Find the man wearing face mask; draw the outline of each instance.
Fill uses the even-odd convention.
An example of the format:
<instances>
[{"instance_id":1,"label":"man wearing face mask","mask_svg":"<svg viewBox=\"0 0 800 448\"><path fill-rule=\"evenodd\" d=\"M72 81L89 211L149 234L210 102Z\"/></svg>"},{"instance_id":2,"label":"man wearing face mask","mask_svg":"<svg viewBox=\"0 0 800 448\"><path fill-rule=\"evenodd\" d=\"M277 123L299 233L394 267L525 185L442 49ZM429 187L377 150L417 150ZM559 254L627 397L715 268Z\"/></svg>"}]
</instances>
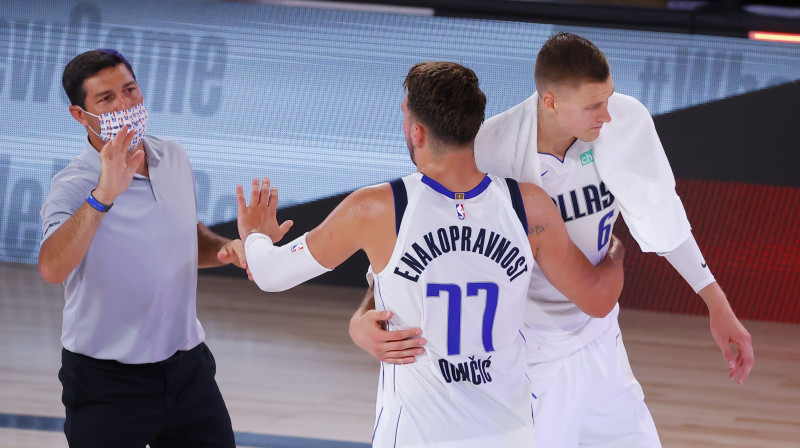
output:
<instances>
[{"instance_id":1,"label":"man wearing face mask","mask_svg":"<svg viewBox=\"0 0 800 448\"><path fill-rule=\"evenodd\" d=\"M148 117L133 70L127 60L115 50L94 50L76 56L65 68L61 82L70 100L69 114L87 129L87 141L81 154L53 178L47 199L41 211L44 237L39 256L39 274L50 283L64 283L66 301L63 315L61 380L66 416L64 431L70 446L89 447L235 447L230 417L214 378L216 365L204 341L204 331L196 316L197 268L233 263L246 269L242 241L222 238L197 221L195 182L186 151L175 141L145 135Z\"/></svg>"}]
</instances>

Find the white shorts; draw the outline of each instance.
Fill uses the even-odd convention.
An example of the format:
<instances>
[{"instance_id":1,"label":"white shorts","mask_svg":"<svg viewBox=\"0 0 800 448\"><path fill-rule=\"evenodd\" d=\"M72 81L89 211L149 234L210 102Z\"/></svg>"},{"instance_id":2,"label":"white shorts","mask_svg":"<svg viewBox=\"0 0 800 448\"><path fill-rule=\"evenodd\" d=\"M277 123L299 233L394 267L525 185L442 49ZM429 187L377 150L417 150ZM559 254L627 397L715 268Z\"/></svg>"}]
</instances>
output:
<instances>
[{"instance_id":1,"label":"white shorts","mask_svg":"<svg viewBox=\"0 0 800 448\"><path fill-rule=\"evenodd\" d=\"M564 358L543 363L529 364L528 372L536 390L537 383L544 388L536 397L533 404L536 446L543 448L604 447L613 448L661 448L660 442L654 422L645 403L642 388L633 376L618 325L616 323L592 343Z\"/></svg>"},{"instance_id":2,"label":"white shorts","mask_svg":"<svg viewBox=\"0 0 800 448\"><path fill-rule=\"evenodd\" d=\"M522 371L513 376L524 378L525 383L519 387L520 394L511 394L524 397L517 407L509 408L506 395L500 394L497 401L492 401L474 392L472 383L465 387L453 388L454 384L446 385L431 374L431 364L416 363L399 366L382 364L378 390L375 428L373 434L372 448L530 448L535 438L529 385ZM519 358L518 370L523 367L523 359ZM494 384L503 376L498 372Z\"/></svg>"}]
</instances>

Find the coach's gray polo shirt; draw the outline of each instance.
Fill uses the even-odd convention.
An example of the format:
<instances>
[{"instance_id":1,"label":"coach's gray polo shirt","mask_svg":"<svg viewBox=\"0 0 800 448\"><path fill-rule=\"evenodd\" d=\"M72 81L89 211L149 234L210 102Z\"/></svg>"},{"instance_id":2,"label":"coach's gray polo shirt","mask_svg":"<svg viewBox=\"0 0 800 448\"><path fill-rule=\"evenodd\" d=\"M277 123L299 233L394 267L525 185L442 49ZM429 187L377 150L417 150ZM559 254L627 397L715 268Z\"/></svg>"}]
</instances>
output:
<instances>
[{"instance_id":1,"label":"coach's gray polo shirt","mask_svg":"<svg viewBox=\"0 0 800 448\"><path fill-rule=\"evenodd\" d=\"M65 303L61 342L67 350L99 359L107 359L134 364L162 361L178 351L191 349L204 340L204 332L196 316L196 287L198 262L196 197L194 179L189 160L182 146L172 140L144 136L144 143L150 178L136 175L128 189L118 197L101 222L86 256L65 281ZM41 211L44 239L48 238L85 202L88 195L97 185L101 169L99 153L87 142L83 152L53 178L48 197Z\"/></svg>"}]
</instances>

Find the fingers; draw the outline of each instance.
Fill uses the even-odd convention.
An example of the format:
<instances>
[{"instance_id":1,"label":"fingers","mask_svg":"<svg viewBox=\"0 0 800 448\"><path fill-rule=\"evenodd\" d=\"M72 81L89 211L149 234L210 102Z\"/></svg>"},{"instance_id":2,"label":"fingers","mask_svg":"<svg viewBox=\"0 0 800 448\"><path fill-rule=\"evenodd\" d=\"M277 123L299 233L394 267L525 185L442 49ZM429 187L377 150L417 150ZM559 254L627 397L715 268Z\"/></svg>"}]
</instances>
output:
<instances>
[{"instance_id":1,"label":"fingers","mask_svg":"<svg viewBox=\"0 0 800 448\"><path fill-rule=\"evenodd\" d=\"M372 339L377 342L383 343L400 342L411 340L421 341L420 336L422 334L422 330L418 328L411 328L413 329L395 330L390 331L380 330L372 335ZM402 349L412 346L405 344L400 344L389 349Z\"/></svg>"},{"instance_id":2,"label":"fingers","mask_svg":"<svg viewBox=\"0 0 800 448\"><path fill-rule=\"evenodd\" d=\"M124 155L130 145L130 139L127 146L124 145L125 139L131 134L130 138L133 139L132 132L129 132L127 126L123 126L122 128L113 139L108 140L101 149L100 153L110 160L115 158L119 155Z\"/></svg>"},{"instance_id":3,"label":"fingers","mask_svg":"<svg viewBox=\"0 0 800 448\"><path fill-rule=\"evenodd\" d=\"M293 221L292 220L288 220L286 221L285 221L279 225L280 234L281 238L288 232L293 225ZM276 242L278 241L273 241Z\"/></svg>"},{"instance_id":4,"label":"fingers","mask_svg":"<svg viewBox=\"0 0 800 448\"><path fill-rule=\"evenodd\" d=\"M223 263L228 264L226 263L230 263L231 255L229 250L225 247L223 247L218 251L217 256L218 260Z\"/></svg>"},{"instance_id":5,"label":"fingers","mask_svg":"<svg viewBox=\"0 0 800 448\"><path fill-rule=\"evenodd\" d=\"M409 364L415 362L417 356L422 354L423 350L419 349L418 352L414 351L406 351L387 353L384 359L378 359L386 363L399 365L404 364Z\"/></svg>"},{"instance_id":6,"label":"fingers","mask_svg":"<svg viewBox=\"0 0 800 448\"><path fill-rule=\"evenodd\" d=\"M103 146L100 151L100 154L102 157L111 158L111 154L112 154L114 150L112 148L113 144L113 140L108 140L110 141L105 142Z\"/></svg>"},{"instance_id":7,"label":"fingers","mask_svg":"<svg viewBox=\"0 0 800 448\"><path fill-rule=\"evenodd\" d=\"M259 203L259 196L260 192L259 185L259 178L253 178L251 186L251 192L250 207L253 207Z\"/></svg>"},{"instance_id":8,"label":"fingers","mask_svg":"<svg viewBox=\"0 0 800 448\"><path fill-rule=\"evenodd\" d=\"M247 207L243 192L243 186L240 184L236 186L236 191L237 205L238 213L240 214L245 211Z\"/></svg>"},{"instance_id":9,"label":"fingers","mask_svg":"<svg viewBox=\"0 0 800 448\"><path fill-rule=\"evenodd\" d=\"M111 144L109 148L109 157L114 157L125 154L130 147L130 145L134 137L135 133L130 131L127 125L123 125L117 135L107 143Z\"/></svg>"},{"instance_id":10,"label":"fingers","mask_svg":"<svg viewBox=\"0 0 800 448\"><path fill-rule=\"evenodd\" d=\"M217 257L220 262L227 264L232 263L239 267L246 269L246 259L243 245L240 239L239 239L228 242L217 252Z\"/></svg>"},{"instance_id":11,"label":"fingers","mask_svg":"<svg viewBox=\"0 0 800 448\"><path fill-rule=\"evenodd\" d=\"M251 185L251 193L250 206L258 204L264 204L268 207L275 209L277 208L278 196L278 191L277 187L271 187L269 177L264 177L260 184L259 178L253 178ZM246 205L243 200L242 202L238 204L240 208L244 208ZM238 192L241 186L237 186L237 200L238 198ZM244 199L243 194L241 199Z\"/></svg>"},{"instance_id":12,"label":"fingers","mask_svg":"<svg viewBox=\"0 0 800 448\"><path fill-rule=\"evenodd\" d=\"M362 314L361 319L372 322L369 327L371 331L375 328L382 330L386 330L386 322L392 317L393 313L390 311L380 311L375 309L366 311ZM370 285L370 289L368 289L367 294L372 294L372 285ZM371 335L374 341L376 335L372 334Z\"/></svg>"},{"instance_id":13,"label":"fingers","mask_svg":"<svg viewBox=\"0 0 800 448\"><path fill-rule=\"evenodd\" d=\"M384 343L381 347L383 351L390 352L407 352L415 354L421 354L423 351L423 346L427 344L427 340L418 337L408 339Z\"/></svg>"},{"instance_id":14,"label":"fingers","mask_svg":"<svg viewBox=\"0 0 800 448\"><path fill-rule=\"evenodd\" d=\"M135 172L142 163L144 159L145 155L144 151L140 149L135 152L128 162L126 169L129 171L133 171Z\"/></svg>"},{"instance_id":15,"label":"fingers","mask_svg":"<svg viewBox=\"0 0 800 448\"><path fill-rule=\"evenodd\" d=\"M119 149L120 154L124 154L130 149L132 141L135 136L135 132L130 131L126 124L124 125L120 132L120 134L124 133L125 134L121 143L121 147ZM119 135L116 136L118 139Z\"/></svg>"},{"instance_id":16,"label":"fingers","mask_svg":"<svg viewBox=\"0 0 800 448\"><path fill-rule=\"evenodd\" d=\"M391 318L393 313L390 311L370 310L364 313L364 317L375 321L383 321L387 320Z\"/></svg>"},{"instance_id":17,"label":"fingers","mask_svg":"<svg viewBox=\"0 0 800 448\"><path fill-rule=\"evenodd\" d=\"M267 207L273 210L277 210L278 196L278 189L274 186L270 187L270 180L266 176L263 180L263 187L262 191L266 190L269 194L263 197L267 200Z\"/></svg>"},{"instance_id":18,"label":"fingers","mask_svg":"<svg viewBox=\"0 0 800 448\"><path fill-rule=\"evenodd\" d=\"M737 385L741 385L746 377L745 375L742 356L740 354L732 364L734 366L730 369L729 376L730 379L734 379L737 383Z\"/></svg>"},{"instance_id":19,"label":"fingers","mask_svg":"<svg viewBox=\"0 0 800 448\"><path fill-rule=\"evenodd\" d=\"M731 349L729 344L722 344L720 347L724 358L727 365L730 371L734 371L733 370L736 366L736 356Z\"/></svg>"},{"instance_id":20,"label":"fingers","mask_svg":"<svg viewBox=\"0 0 800 448\"><path fill-rule=\"evenodd\" d=\"M270 186L270 181L268 177L264 177L262 181L261 189L259 193L259 205L266 206L264 207L269 207L270 195L271 191Z\"/></svg>"},{"instance_id":21,"label":"fingers","mask_svg":"<svg viewBox=\"0 0 800 448\"><path fill-rule=\"evenodd\" d=\"M747 378L754 365L754 354L752 344L752 339L749 333L746 332L734 341L738 349L737 370L736 368L737 378L737 384L741 385Z\"/></svg>"},{"instance_id":22,"label":"fingers","mask_svg":"<svg viewBox=\"0 0 800 448\"><path fill-rule=\"evenodd\" d=\"M749 334L740 341L730 341L736 345L738 351L737 355L733 353L728 344L722 349L725 360L729 368L729 378L735 379L738 385L742 385L748 376L754 365L754 356Z\"/></svg>"},{"instance_id":23,"label":"fingers","mask_svg":"<svg viewBox=\"0 0 800 448\"><path fill-rule=\"evenodd\" d=\"M407 364L415 361L415 357L423 354L424 350L423 346L428 342L424 339L420 338L414 338L401 341L391 342L378 345L376 349L376 357L382 361L393 364Z\"/></svg>"},{"instance_id":24,"label":"fingers","mask_svg":"<svg viewBox=\"0 0 800 448\"><path fill-rule=\"evenodd\" d=\"M237 266L241 268L246 269L247 265L246 257L243 245L239 239L239 244L235 245L233 249L235 255L238 260Z\"/></svg>"}]
</instances>

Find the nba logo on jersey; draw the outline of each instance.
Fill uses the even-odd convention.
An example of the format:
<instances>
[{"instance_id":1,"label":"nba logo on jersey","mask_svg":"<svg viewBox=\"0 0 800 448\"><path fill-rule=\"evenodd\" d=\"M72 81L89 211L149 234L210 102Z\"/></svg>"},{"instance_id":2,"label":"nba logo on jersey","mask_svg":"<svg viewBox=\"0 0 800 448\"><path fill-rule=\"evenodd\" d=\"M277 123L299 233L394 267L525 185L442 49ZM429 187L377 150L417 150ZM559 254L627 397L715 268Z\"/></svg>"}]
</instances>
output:
<instances>
[{"instance_id":1,"label":"nba logo on jersey","mask_svg":"<svg viewBox=\"0 0 800 448\"><path fill-rule=\"evenodd\" d=\"M459 220L465 220L466 216L465 215L464 205L462 204L456 204L456 209L458 216Z\"/></svg>"},{"instance_id":2,"label":"nba logo on jersey","mask_svg":"<svg viewBox=\"0 0 800 448\"><path fill-rule=\"evenodd\" d=\"M293 253L304 249L304 245L301 243L300 243L293 245L291 248L291 252Z\"/></svg>"}]
</instances>

